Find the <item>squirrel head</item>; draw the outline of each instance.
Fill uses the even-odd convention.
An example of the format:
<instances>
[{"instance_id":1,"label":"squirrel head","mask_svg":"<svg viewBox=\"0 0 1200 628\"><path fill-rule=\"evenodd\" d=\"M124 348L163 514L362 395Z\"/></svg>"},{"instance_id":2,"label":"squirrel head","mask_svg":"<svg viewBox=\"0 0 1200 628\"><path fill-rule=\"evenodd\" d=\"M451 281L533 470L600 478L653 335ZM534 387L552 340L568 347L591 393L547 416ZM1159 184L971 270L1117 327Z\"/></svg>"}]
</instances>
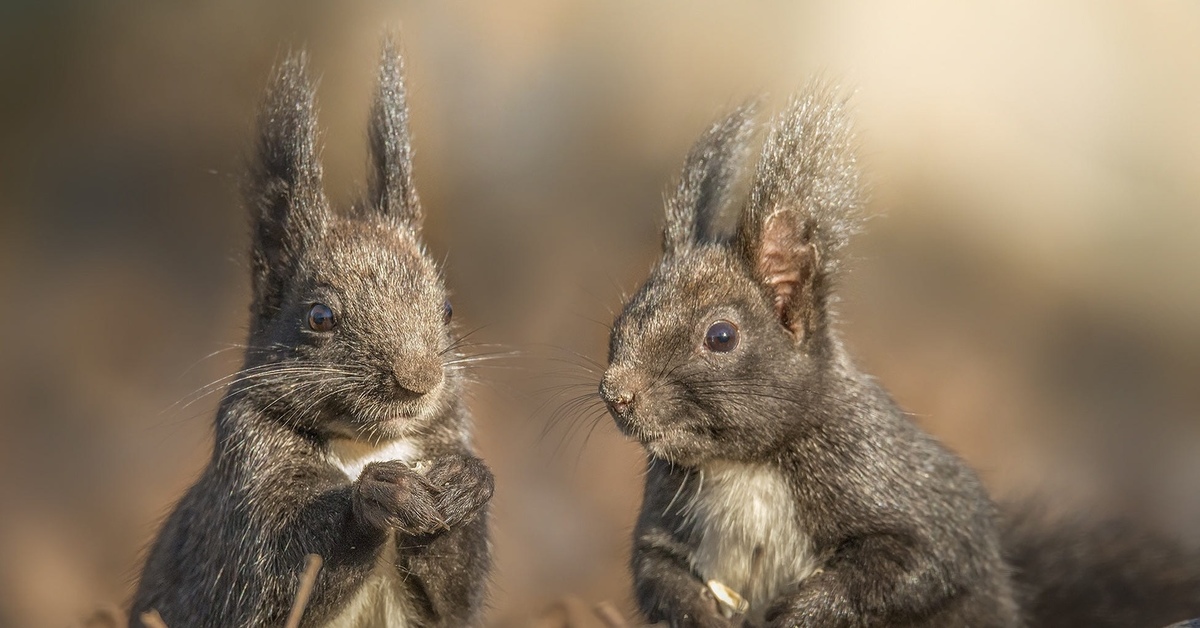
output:
<instances>
[{"instance_id":1,"label":"squirrel head","mask_svg":"<svg viewBox=\"0 0 1200 628\"><path fill-rule=\"evenodd\" d=\"M696 465L712 458L755 460L767 454L807 416L819 421L823 390L844 365L840 344L830 325L833 281L840 267L840 251L860 223L862 201L847 105L827 88L815 85L798 97L770 125L746 200L732 199L755 129L753 106L742 107L711 127L690 151L677 187L667 196L663 257L615 321L610 343L609 364L599 389L621 431L640 440L652 455L682 465ZM742 208L733 235L719 234L720 214L727 204Z\"/></svg>"},{"instance_id":2,"label":"squirrel head","mask_svg":"<svg viewBox=\"0 0 1200 628\"><path fill-rule=\"evenodd\" d=\"M246 192L253 228L251 259L253 294L250 346L239 385L241 394L262 402L260 410L297 428L317 434L381 441L420 431L456 397L449 302L438 267L426 252L420 237L422 211L414 184L401 56L390 39L385 43L369 127L370 171L366 197L347 211L334 211L323 193L314 94L303 53L290 56L278 69L258 118L259 135Z\"/></svg>"}]
</instances>

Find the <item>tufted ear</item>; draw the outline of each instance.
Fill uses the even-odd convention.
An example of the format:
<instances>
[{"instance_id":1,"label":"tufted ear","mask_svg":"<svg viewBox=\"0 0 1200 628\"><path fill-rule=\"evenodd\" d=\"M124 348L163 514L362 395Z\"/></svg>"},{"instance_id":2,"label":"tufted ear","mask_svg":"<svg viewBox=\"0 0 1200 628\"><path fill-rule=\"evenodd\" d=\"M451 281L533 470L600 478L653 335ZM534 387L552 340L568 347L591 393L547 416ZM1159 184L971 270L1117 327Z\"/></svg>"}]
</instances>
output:
<instances>
[{"instance_id":1,"label":"tufted ear","mask_svg":"<svg viewBox=\"0 0 1200 628\"><path fill-rule=\"evenodd\" d=\"M372 109L369 133L371 167L369 191L370 204L373 209L414 231L419 230L422 217L422 211L413 179L412 153L408 125L408 114L401 53L393 38L389 36L385 40L380 64L377 91Z\"/></svg>"},{"instance_id":2,"label":"tufted ear","mask_svg":"<svg viewBox=\"0 0 1200 628\"><path fill-rule=\"evenodd\" d=\"M771 300L782 325L800 342L823 332L827 322L832 280L840 265L838 254L861 223L862 196L853 144L853 133L845 101L826 86L814 85L793 100L787 109L773 120L752 185L750 203L741 217L734 245Z\"/></svg>"},{"instance_id":3,"label":"tufted ear","mask_svg":"<svg viewBox=\"0 0 1200 628\"><path fill-rule=\"evenodd\" d=\"M751 103L738 108L708 129L690 150L675 190L666 198L666 221L663 240L664 253L669 256L688 249L696 243L712 238L713 222L730 200L730 194L749 151L747 144L754 131L755 104Z\"/></svg>"},{"instance_id":4,"label":"tufted ear","mask_svg":"<svg viewBox=\"0 0 1200 628\"><path fill-rule=\"evenodd\" d=\"M322 190L322 171L318 156L314 89L308 77L306 56L303 52L290 55L277 68L258 117L258 138L256 154L251 165L246 194L253 225L252 264L255 310L260 314L268 314L278 308L280 296L299 256L320 233L329 216L328 206Z\"/></svg>"}]
</instances>

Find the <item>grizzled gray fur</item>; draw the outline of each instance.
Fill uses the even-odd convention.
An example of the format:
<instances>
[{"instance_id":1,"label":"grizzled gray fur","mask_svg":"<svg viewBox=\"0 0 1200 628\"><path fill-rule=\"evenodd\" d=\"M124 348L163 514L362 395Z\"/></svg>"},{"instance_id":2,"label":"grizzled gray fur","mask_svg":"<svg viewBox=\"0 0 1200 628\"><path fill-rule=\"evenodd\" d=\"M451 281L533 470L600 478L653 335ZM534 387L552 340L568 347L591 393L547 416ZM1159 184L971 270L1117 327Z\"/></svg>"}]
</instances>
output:
<instances>
[{"instance_id":1,"label":"grizzled gray fur","mask_svg":"<svg viewBox=\"0 0 1200 628\"><path fill-rule=\"evenodd\" d=\"M747 199L733 198L757 130L752 107L743 107L708 129L689 153L677 187L667 198L663 257L615 321L600 393L621 431L642 443L649 457L644 499L634 534L632 564L636 600L647 619L678 627L870 627L1154 626L1200 614L1200 561L1195 550L1125 519L1053 522L1025 503L1001 518L977 476L964 462L911 422L877 382L854 366L833 326L834 289L848 240L861 226L863 201L846 104L833 90L816 84L801 94L769 125ZM738 212L733 234L719 228L728 209Z\"/></svg>"},{"instance_id":2,"label":"grizzled gray fur","mask_svg":"<svg viewBox=\"0 0 1200 628\"><path fill-rule=\"evenodd\" d=\"M860 228L862 199L846 106L828 89L817 86L797 97L769 128L746 203L729 198L755 129L752 109L743 107L708 130L688 156L677 192L668 201L663 258L616 319L601 392L621 430L643 443L650 460L642 509L635 531L632 567L638 604L649 619L677 626L792 626L829 628L845 626L1011 627L1021 625L1007 568L1002 558L995 510L977 476L962 461L913 424L874 380L856 369L831 326L833 290L848 237ZM705 229L731 201L744 207L732 238ZM714 595L710 580L735 591L750 607L731 618Z\"/></svg>"},{"instance_id":3,"label":"grizzled gray fur","mask_svg":"<svg viewBox=\"0 0 1200 628\"><path fill-rule=\"evenodd\" d=\"M469 442L470 419L462 399L462 380L441 273L420 240L421 209L414 186L401 58L390 41L385 47L370 126L371 174L366 198L346 212L332 210L322 191L314 97L303 54L292 56L281 65L260 114L257 152L248 181L247 197L253 225L251 325L244 365L232 380L216 417L214 450L208 466L167 519L148 557L132 607L132 624L148 609L156 609L169 626L280 626L288 614L309 552L325 559L303 621L306 626L462 626L479 624L490 565L487 514L494 479Z\"/></svg>"}]
</instances>

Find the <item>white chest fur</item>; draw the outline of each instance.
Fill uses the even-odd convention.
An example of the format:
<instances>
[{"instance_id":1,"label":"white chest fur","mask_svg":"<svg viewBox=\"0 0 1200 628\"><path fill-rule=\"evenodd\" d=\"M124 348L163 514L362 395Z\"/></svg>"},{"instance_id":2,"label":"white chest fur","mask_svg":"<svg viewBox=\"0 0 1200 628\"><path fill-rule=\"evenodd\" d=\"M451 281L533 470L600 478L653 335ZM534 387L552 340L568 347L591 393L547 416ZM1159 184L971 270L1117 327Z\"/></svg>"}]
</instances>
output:
<instances>
[{"instance_id":1,"label":"white chest fur","mask_svg":"<svg viewBox=\"0 0 1200 628\"><path fill-rule=\"evenodd\" d=\"M417 444L410 439L400 439L375 445L362 441L346 439L335 439L329 442L328 461L343 472L352 481L357 479L365 466L373 462L394 461L401 461L415 466L422 453Z\"/></svg>"},{"instance_id":2,"label":"white chest fur","mask_svg":"<svg viewBox=\"0 0 1200 628\"><path fill-rule=\"evenodd\" d=\"M389 537L385 542L377 560L375 568L341 613L326 624L326 628L367 628L377 626L402 628L408 624L407 591L403 584L403 578L397 566L397 551L395 537ZM403 439L381 444L376 446L358 441L338 439L330 442L327 458L332 465L339 469L352 481L357 479L365 466L373 462L398 460L417 467L422 453L413 441Z\"/></svg>"},{"instance_id":3,"label":"white chest fur","mask_svg":"<svg viewBox=\"0 0 1200 628\"><path fill-rule=\"evenodd\" d=\"M718 462L706 465L702 472L702 482L690 511L689 520L700 540L693 557L693 568L706 580L716 580L737 592L750 603L750 617L760 617L774 598L794 587L816 570L808 535L801 529L793 493L779 471L767 466Z\"/></svg>"}]
</instances>

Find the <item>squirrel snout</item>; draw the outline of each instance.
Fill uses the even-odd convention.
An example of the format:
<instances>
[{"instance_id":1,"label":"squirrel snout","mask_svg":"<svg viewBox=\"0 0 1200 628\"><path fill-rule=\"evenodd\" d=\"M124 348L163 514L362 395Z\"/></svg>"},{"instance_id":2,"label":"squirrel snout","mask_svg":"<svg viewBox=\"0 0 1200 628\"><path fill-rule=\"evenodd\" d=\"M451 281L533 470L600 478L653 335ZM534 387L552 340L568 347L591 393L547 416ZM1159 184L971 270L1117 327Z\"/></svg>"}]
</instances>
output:
<instances>
[{"instance_id":1,"label":"squirrel snout","mask_svg":"<svg viewBox=\"0 0 1200 628\"><path fill-rule=\"evenodd\" d=\"M416 395L423 395L433 391L443 380L443 369L439 362L428 363L413 361L402 361L395 364L392 368L392 374L395 384L401 389Z\"/></svg>"},{"instance_id":2,"label":"squirrel snout","mask_svg":"<svg viewBox=\"0 0 1200 628\"><path fill-rule=\"evenodd\" d=\"M613 399L606 399L606 404L611 411L619 415L624 415L633 401L633 394L619 396Z\"/></svg>"},{"instance_id":3,"label":"squirrel snout","mask_svg":"<svg viewBox=\"0 0 1200 628\"><path fill-rule=\"evenodd\" d=\"M635 392L616 388L606 379L601 385L600 390L600 395L611 412L617 415L623 415L627 413L635 398Z\"/></svg>"}]
</instances>

